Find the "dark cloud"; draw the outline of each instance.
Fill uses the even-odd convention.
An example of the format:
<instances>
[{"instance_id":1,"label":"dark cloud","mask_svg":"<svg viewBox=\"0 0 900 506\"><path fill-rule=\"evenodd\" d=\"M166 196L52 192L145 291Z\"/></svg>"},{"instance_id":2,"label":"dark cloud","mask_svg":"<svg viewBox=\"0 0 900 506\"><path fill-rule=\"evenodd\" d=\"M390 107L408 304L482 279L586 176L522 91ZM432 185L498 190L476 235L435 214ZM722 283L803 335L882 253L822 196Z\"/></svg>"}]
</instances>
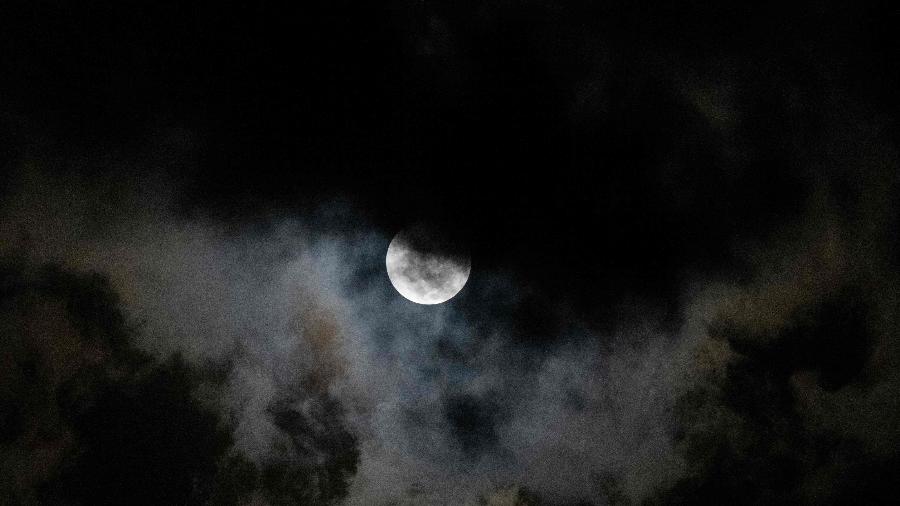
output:
<instances>
[{"instance_id":1,"label":"dark cloud","mask_svg":"<svg viewBox=\"0 0 900 506\"><path fill-rule=\"evenodd\" d=\"M520 2L406 2L332 10L280 6L126 9L12 5L0 38L8 58L2 64L0 216L0 494L14 504L344 504L348 505L871 504L896 496L900 413L897 164L896 51L883 44L891 26L888 6L659 6L530 1ZM470 241L474 267L465 289L447 304L423 307L398 297L384 271L384 253L396 231L418 219L433 220Z\"/></svg>"},{"instance_id":2,"label":"dark cloud","mask_svg":"<svg viewBox=\"0 0 900 506\"><path fill-rule=\"evenodd\" d=\"M147 501L229 504L444 504L614 504L743 501L748 504L841 502L848 497L876 498L892 489L885 477L896 459L893 409L900 379L884 366L896 357L894 303L898 296L892 249L881 239L894 221L890 149L867 129L838 136L857 161L855 172L838 166L814 183L803 212L762 241L744 240L736 273L697 273L683 288L676 322L652 302L625 300L615 307L617 319L598 324L504 271L480 270L452 305L415 306L395 295L381 267L390 236L367 224L356 207L327 203L307 215L278 211L237 223L180 212L175 188L164 193L126 179L67 179L25 169L5 205L2 232L7 269L4 325L25 336L7 341L3 424L5 455L32 455L29 465L5 466L4 481L19 500L116 501L148 486ZM142 478L148 466L168 466L152 480Z\"/></svg>"},{"instance_id":3,"label":"dark cloud","mask_svg":"<svg viewBox=\"0 0 900 506\"><path fill-rule=\"evenodd\" d=\"M98 275L79 275L57 267L25 264L4 264L2 298L4 337L3 425L4 429L2 479L5 498L15 504L65 504L138 502L142 504L195 501L194 481L208 479L215 471L217 457L223 453L229 437L217 427L216 417L192 403L190 371L177 361L158 365L130 345L130 332L118 308L118 301L105 279Z\"/></svg>"},{"instance_id":4,"label":"dark cloud","mask_svg":"<svg viewBox=\"0 0 900 506\"><path fill-rule=\"evenodd\" d=\"M667 481L677 461L669 435L670 383L678 373L669 361L682 353L654 330L632 330L650 340L634 349L623 336L620 344L600 347L595 335L575 323L549 327L560 332L553 348L536 348L518 334L519 299L508 297L511 281L503 275L483 271L455 306L418 307L396 296L381 268L388 238L361 227L334 234L329 227L331 210L304 219L278 218L263 227L247 226L238 233L223 230L216 220L179 217L160 200L119 193L130 212L112 214L95 207L93 194L106 195L99 185L71 190L77 182L54 181L31 173L21 193L8 203L4 228L13 247L3 251L8 258L25 253L31 262L59 262L68 269L105 273L111 289L119 292L128 348L160 364L178 356L195 375L179 391L188 408L216 414L208 438L228 437L212 450L187 453L209 455L215 470L197 479L204 494L273 503L333 501L346 495L350 503L475 501L503 484L524 484L558 501L591 497L607 473L623 474L628 494L646 494L646 482ZM138 391L109 398L120 407L149 394ZM26 205L38 199L52 204L42 209ZM23 222L35 233L25 237L18 233ZM113 422L116 417L103 411L93 416ZM162 409L151 402L137 411ZM44 234L48 226L65 234ZM170 422L150 424L160 431ZM631 465L649 458L642 469Z\"/></svg>"},{"instance_id":5,"label":"dark cloud","mask_svg":"<svg viewBox=\"0 0 900 506\"><path fill-rule=\"evenodd\" d=\"M126 325L118 300L105 278L95 274L77 274L56 266L30 266L26 263L6 263L2 269L2 301L4 337L2 480L4 497L13 504L214 504L241 504L256 496L270 504L329 504L344 495L358 459L354 437L343 428L339 404L324 393L274 403L267 409L275 428L285 435L287 445L277 457L257 465L233 451L234 440L223 419L197 402L195 394L202 383L215 380L206 372L183 362L178 355L161 363L132 346L135 330Z\"/></svg>"}]
</instances>

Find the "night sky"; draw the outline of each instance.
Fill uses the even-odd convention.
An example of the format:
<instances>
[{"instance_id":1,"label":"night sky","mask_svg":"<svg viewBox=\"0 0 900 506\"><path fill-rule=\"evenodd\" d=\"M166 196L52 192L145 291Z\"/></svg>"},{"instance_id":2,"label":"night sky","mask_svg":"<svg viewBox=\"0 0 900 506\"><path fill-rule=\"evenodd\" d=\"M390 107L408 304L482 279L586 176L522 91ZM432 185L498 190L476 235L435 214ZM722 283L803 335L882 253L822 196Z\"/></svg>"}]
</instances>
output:
<instances>
[{"instance_id":1,"label":"night sky","mask_svg":"<svg viewBox=\"0 0 900 506\"><path fill-rule=\"evenodd\" d=\"M724 2L476 1L470 0L182 2L7 0L0 5L0 505L152 505L541 506L719 504L896 504L900 498L900 165L900 47L894 42L900 11L893 2ZM439 305L415 305L393 289L384 266L388 243L400 231L424 222L471 255L471 274L460 294Z\"/></svg>"}]
</instances>

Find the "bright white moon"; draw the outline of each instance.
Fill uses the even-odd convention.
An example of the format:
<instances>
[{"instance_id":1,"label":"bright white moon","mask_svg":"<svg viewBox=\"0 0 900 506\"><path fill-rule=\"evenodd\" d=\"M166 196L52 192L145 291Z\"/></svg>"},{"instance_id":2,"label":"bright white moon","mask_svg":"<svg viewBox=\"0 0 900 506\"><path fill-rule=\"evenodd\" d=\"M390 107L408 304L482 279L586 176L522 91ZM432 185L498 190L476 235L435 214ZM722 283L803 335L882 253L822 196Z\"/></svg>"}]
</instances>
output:
<instances>
[{"instance_id":1,"label":"bright white moon","mask_svg":"<svg viewBox=\"0 0 900 506\"><path fill-rule=\"evenodd\" d=\"M394 288L405 298L416 303L429 305L443 303L457 294L465 286L471 270L471 258L462 246L437 235L437 232L421 227L414 227L397 233L388 247L386 258L387 273Z\"/></svg>"}]
</instances>

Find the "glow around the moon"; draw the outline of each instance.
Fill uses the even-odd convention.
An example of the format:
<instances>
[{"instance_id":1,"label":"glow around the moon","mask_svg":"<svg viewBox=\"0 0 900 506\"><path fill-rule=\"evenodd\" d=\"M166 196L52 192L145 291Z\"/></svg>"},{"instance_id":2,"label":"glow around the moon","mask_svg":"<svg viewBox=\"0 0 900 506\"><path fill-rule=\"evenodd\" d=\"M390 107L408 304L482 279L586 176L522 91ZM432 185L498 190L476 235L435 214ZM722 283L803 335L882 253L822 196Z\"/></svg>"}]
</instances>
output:
<instances>
[{"instance_id":1,"label":"glow around the moon","mask_svg":"<svg viewBox=\"0 0 900 506\"><path fill-rule=\"evenodd\" d=\"M460 246L437 236L434 231L421 228L415 228L402 231L395 236L389 245L386 257L386 266L389 279L396 290L404 297L413 302L421 304L437 304L445 302L454 296L464 287L471 271L471 257Z\"/></svg>"}]
</instances>

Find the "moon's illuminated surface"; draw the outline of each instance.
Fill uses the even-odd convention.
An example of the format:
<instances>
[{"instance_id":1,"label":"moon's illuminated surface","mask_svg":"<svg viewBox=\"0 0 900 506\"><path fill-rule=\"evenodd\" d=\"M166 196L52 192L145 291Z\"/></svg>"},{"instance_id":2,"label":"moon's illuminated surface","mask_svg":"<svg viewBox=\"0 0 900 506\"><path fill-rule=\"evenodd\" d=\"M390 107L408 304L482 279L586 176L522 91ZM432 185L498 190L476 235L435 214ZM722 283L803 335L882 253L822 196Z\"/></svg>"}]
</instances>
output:
<instances>
[{"instance_id":1,"label":"moon's illuminated surface","mask_svg":"<svg viewBox=\"0 0 900 506\"><path fill-rule=\"evenodd\" d=\"M420 226L416 226L402 231L395 236L388 247L386 258L387 273L394 288L405 298L419 304L437 304L445 302L456 295L465 285L471 271L471 257L462 245L439 235L438 231Z\"/></svg>"}]
</instances>

